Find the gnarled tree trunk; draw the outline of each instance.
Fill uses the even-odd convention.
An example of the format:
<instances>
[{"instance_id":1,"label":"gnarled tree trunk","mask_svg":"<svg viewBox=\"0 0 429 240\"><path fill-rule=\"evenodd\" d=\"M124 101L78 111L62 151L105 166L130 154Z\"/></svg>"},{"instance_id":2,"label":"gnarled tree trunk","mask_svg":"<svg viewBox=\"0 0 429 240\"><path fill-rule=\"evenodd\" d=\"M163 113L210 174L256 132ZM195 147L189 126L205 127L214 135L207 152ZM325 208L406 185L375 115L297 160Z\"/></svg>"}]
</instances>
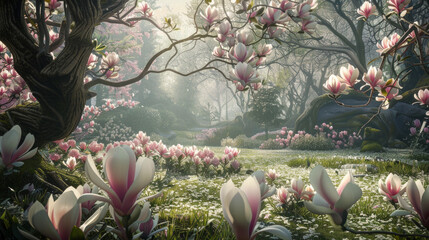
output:
<instances>
[{"instance_id":1,"label":"gnarled tree trunk","mask_svg":"<svg viewBox=\"0 0 429 240\"><path fill-rule=\"evenodd\" d=\"M47 142L63 138L69 135L75 129L79 122L87 99L89 95L88 91L83 88L83 81L87 60L93 48L92 41L92 35L95 27L103 17L103 11L99 0L64 0L75 26L70 34L66 34L64 50L54 59L47 48L41 48L29 32L24 17L24 0L1 0L0 5L0 39L8 48L13 56L15 69L25 81L39 103L8 109L0 124L0 135L4 134L13 124L21 125L24 135L29 132L36 136L36 146L40 146ZM40 32L41 26L38 26Z\"/></svg>"}]
</instances>

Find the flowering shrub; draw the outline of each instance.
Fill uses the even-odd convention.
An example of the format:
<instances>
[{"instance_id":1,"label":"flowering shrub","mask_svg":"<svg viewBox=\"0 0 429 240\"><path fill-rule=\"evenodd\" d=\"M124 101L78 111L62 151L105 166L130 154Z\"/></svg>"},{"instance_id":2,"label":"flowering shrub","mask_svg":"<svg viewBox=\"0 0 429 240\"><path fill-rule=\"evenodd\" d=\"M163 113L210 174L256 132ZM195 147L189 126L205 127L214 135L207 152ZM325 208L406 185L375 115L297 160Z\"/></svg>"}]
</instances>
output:
<instances>
[{"instance_id":1,"label":"flowering shrub","mask_svg":"<svg viewBox=\"0 0 429 240\"><path fill-rule=\"evenodd\" d=\"M274 139L269 139L265 141L258 147L261 149L282 149L283 147L279 142Z\"/></svg>"},{"instance_id":2,"label":"flowering shrub","mask_svg":"<svg viewBox=\"0 0 429 240\"><path fill-rule=\"evenodd\" d=\"M428 128L426 119L423 123L419 119L415 119L411 124L409 136L409 141L412 147L415 148L421 149L425 151L429 151L429 126Z\"/></svg>"},{"instance_id":3,"label":"flowering shrub","mask_svg":"<svg viewBox=\"0 0 429 240\"><path fill-rule=\"evenodd\" d=\"M287 127L283 127L281 131L279 136L277 136L276 141L280 143L284 147L291 147L292 149L309 150L326 150L333 149L334 147L338 149L343 148L347 148L355 146L362 138L354 132L350 135L348 131L342 131L338 132L334 130L333 126L325 123L322 123L320 127L317 125L315 126L316 134L315 136L309 134L304 131L299 131L296 133L290 130L288 132Z\"/></svg>"}]
</instances>

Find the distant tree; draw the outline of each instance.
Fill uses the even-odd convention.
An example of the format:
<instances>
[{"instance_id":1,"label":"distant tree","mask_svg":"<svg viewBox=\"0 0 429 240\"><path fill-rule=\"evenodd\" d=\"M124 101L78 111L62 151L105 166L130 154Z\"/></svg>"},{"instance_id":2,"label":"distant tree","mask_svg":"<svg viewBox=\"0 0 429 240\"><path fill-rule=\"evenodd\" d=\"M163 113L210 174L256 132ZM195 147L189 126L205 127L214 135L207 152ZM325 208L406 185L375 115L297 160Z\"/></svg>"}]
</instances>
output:
<instances>
[{"instance_id":1,"label":"distant tree","mask_svg":"<svg viewBox=\"0 0 429 240\"><path fill-rule=\"evenodd\" d=\"M252 118L256 121L264 126L266 138L268 138L268 128L274 124L276 120L278 120L282 114L282 110L283 108L280 102L279 95L279 90L274 88L265 88L260 90L255 94L253 99L250 105L250 109L249 113Z\"/></svg>"}]
</instances>

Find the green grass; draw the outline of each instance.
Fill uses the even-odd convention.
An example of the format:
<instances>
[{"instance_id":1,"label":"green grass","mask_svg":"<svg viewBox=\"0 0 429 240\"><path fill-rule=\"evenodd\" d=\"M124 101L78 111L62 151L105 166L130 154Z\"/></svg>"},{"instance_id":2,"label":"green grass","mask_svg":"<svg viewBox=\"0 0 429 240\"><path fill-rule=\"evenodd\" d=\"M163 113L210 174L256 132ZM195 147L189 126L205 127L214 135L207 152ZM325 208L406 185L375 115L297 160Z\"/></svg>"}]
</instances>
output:
<instances>
[{"instance_id":1,"label":"green grass","mask_svg":"<svg viewBox=\"0 0 429 240\"><path fill-rule=\"evenodd\" d=\"M275 169L280 176L274 183L278 187L289 187L291 179L301 177L305 183L309 183L308 177L312 167L316 164L321 164L326 167L327 171L333 182L337 186L347 171L339 168L342 164L357 163L373 164L380 170L376 173L370 173L355 178L355 182L360 186L363 192L363 197L350 209L347 223L351 227L358 230L404 230L410 232L429 234L429 232L420 231L410 220L403 218L393 218L389 216L395 209L391 204L383 200L383 196L378 193L378 179L384 179L391 171L401 176L403 185L411 177L429 182L427 171L427 163L418 167L405 164L407 152L390 152L379 154L367 154L363 155L355 150L323 151L260 150L254 149L242 149L238 159L243 165L241 173L230 177L238 187L248 177L247 170L262 170ZM155 213L159 213L161 221L165 221L169 228L168 235L158 234L157 238L164 239L234 239L230 228L223 218L219 196L220 188L230 178L206 178L192 175L175 178L170 178L164 185L164 196L151 202ZM291 231L294 239L358 239L396 239L388 236L356 235L346 232L331 224L328 216L321 216L310 213L301 203L285 211L277 205L277 200L272 197L265 200L260 216L259 221L265 225L278 224L283 225ZM269 235L259 235L257 239L276 239ZM161 179L165 178L165 172L157 173L156 179ZM219 156L223 152L223 148L212 148ZM374 159L378 157L388 161L382 162L364 159ZM148 193L154 193L157 189L151 188ZM361 169L357 169L354 174L360 174ZM311 167L306 168L308 158ZM399 163L391 162L395 160Z\"/></svg>"}]
</instances>

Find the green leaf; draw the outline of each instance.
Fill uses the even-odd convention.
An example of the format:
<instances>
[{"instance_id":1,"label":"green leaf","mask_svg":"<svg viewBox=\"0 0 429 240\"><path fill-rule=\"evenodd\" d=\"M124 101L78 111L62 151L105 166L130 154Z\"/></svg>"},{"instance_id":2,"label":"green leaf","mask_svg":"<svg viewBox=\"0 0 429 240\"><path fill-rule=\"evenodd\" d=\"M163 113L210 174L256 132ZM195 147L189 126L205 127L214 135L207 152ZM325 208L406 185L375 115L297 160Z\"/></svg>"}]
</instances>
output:
<instances>
[{"instance_id":1,"label":"green leaf","mask_svg":"<svg viewBox=\"0 0 429 240\"><path fill-rule=\"evenodd\" d=\"M263 14L265 9L266 8L260 8L257 12L257 14L255 15L259 16Z\"/></svg>"},{"instance_id":2,"label":"green leaf","mask_svg":"<svg viewBox=\"0 0 429 240\"><path fill-rule=\"evenodd\" d=\"M277 38L274 39L274 40L281 45L282 45L282 42Z\"/></svg>"},{"instance_id":3,"label":"green leaf","mask_svg":"<svg viewBox=\"0 0 429 240\"><path fill-rule=\"evenodd\" d=\"M70 240L80 240L85 239L85 236L82 230L79 228L75 226L74 226L70 235Z\"/></svg>"},{"instance_id":4,"label":"green leaf","mask_svg":"<svg viewBox=\"0 0 429 240\"><path fill-rule=\"evenodd\" d=\"M236 11L236 14L241 14L245 12L243 9L239 9L241 10Z\"/></svg>"},{"instance_id":5,"label":"green leaf","mask_svg":"<svg viewBox=\"0 0 429 240\"><path fill-rule=\"evenodd\" d=\"M205 2L208 6L212 1L210 0L205 0Z\"/></svg>"},{"instance_id":6,"label":"green leaf","mask_svg":"<svg viewBox=\"0 0 429 240\"><path fill-rule=\"evenodd\" d=\"M395 216L405 216L410 215L412 214L408 211L404 210L394 210L396 211L392 212L390 216L394 217Z\"/></svg>"},{"instance_id":7,"label":"green leaf","mask_svg":"<svg viewBox=\"0 0 429 240\"><path fill-rule=\"evenodd\" d=\"M250 4L248 6L247 10L249 10L253 8L254 2L253 0L252 0Z\"/></svg>"},{"instance_id":8,"label":"green leaf","mask_svg":"<svg viewBox=\"0 0 429 240\"><path fill-rule=\"evenodd\" d=\"M7 215L10 215L6 212L8 211L4 211L4 212L0 218L0 220L2 220L7 230L10 226L10 223L8 219L11 218Z\"/></svg>"}]
</instances>

